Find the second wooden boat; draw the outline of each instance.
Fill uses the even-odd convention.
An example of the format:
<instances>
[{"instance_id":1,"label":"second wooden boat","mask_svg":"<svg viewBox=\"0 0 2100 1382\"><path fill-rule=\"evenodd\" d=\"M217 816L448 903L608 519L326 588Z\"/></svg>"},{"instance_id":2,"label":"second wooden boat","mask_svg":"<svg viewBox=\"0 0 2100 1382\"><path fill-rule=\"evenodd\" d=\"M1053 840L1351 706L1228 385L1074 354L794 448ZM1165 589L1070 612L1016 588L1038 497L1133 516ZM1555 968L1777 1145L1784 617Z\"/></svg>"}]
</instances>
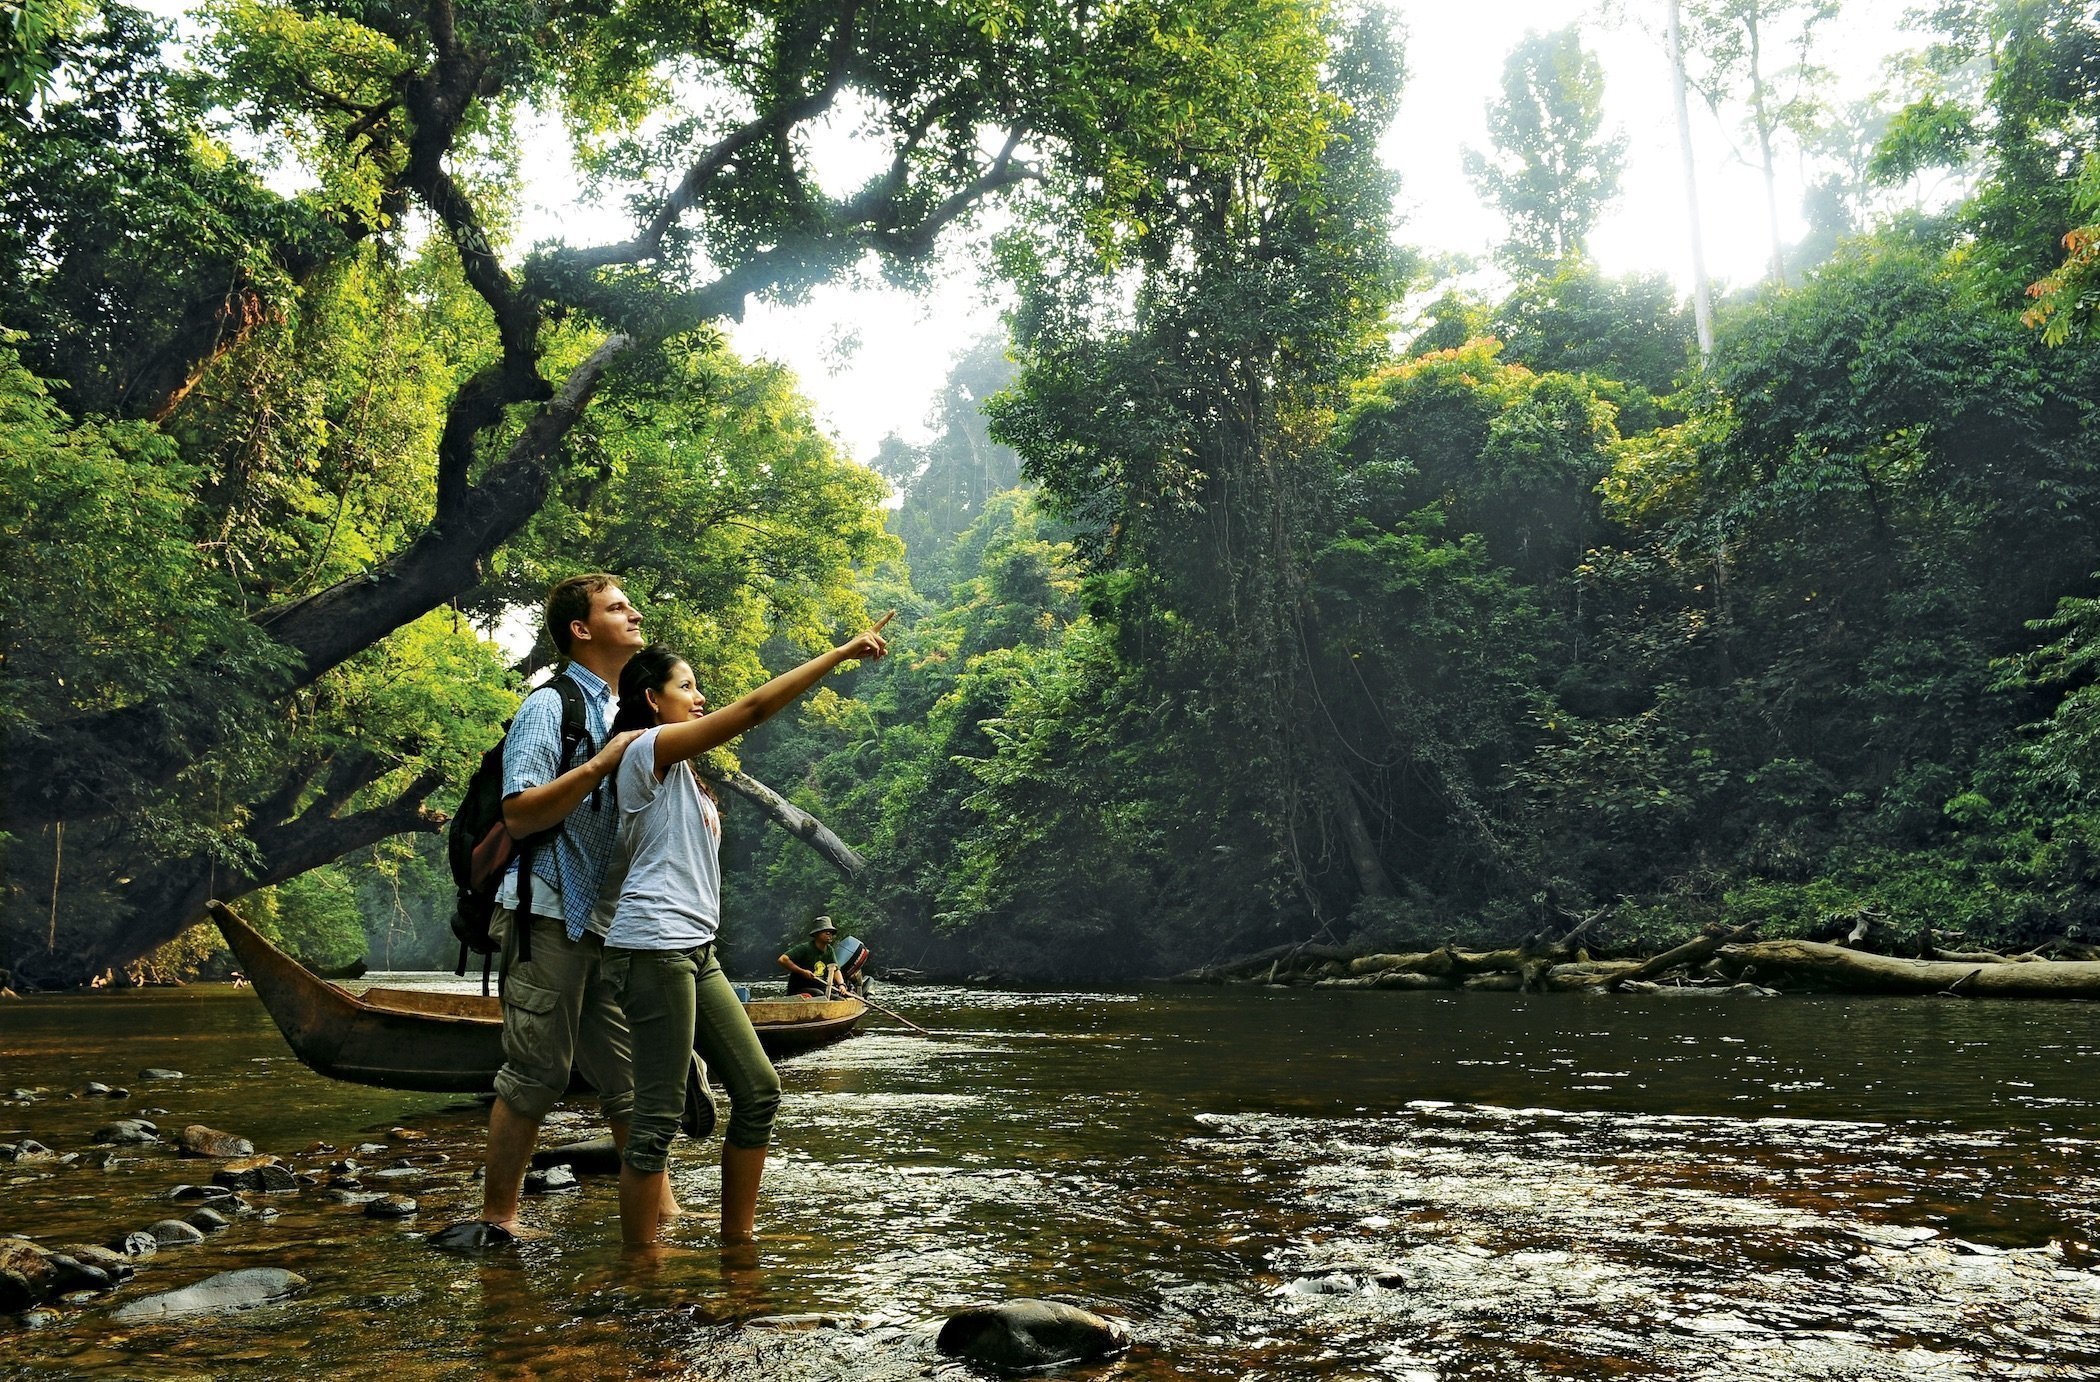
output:
<instances>
[{"instance_id":1,"label":"second wooden boat","mask_svg":"<svg viewBox=\"0 0 2100 1382\"><path fill-rule=\"evenodd\" d=\"M483 995L372 987L355 994L321 979L274 946L223 903L211 901L208 910L265 1007L300 1060L320 1075L393 1089L479 1093L489 1090L502 1063L500 1001ZM745 1005L767 1054L776 1060L844 1038L854 1030L868 1009L855 998L833 1000L755 999Z\"/></svg>"}]
</instances>

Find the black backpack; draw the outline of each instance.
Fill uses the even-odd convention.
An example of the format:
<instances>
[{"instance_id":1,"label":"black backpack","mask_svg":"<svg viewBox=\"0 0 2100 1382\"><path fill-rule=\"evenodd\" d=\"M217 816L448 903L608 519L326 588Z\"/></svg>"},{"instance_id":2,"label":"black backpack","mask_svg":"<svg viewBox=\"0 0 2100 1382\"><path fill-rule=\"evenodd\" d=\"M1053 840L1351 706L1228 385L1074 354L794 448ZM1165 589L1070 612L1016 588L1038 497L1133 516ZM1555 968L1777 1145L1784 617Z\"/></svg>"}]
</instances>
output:
<instances>
[{"instance_id":1,"label":"black backpack","mask_svg":"<svg viewBox=\"0 0 2100 1382\"><path fill-rule=\"evenodd\" d=\"M513 858L520 859L518 913L524 916L530 908L533 855L539 846L552 841L562 828L561 824L522 839L513 839L503 818L503 738L487 751L468 782L462 800L448 825L448 857L458 894L451 927L461 946L455 974L465 975L469 952L483 956L483 993L488 993L491 960L499 948L489 929L499 887ZM559 671L549 683L563 702L558 771L567 772L578 747L590 738L582 690L574 680ZM530 960L529 926L518 928L518 958Z\"/></svg>"}]
</instances>

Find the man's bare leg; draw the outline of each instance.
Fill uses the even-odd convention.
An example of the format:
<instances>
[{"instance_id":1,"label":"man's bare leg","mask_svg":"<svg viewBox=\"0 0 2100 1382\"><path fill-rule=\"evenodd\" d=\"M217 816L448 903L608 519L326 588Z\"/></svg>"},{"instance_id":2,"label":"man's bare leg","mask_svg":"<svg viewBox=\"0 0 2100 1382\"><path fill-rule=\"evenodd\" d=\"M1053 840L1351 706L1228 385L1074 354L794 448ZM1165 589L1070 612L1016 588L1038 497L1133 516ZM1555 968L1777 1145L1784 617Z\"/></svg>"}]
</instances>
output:
<instances>
[{"instance_id":1,"label":"man's bare leg","mask_svg":"<svg viewBox=\"0 0 2100 1382\"><path fill-rule=\"evenodd\" d=\"M512 1109L500 1096L491 1103L484 1181L483 1221L519 1233L518 1215L523 1179L535 1145L539 1124Z\"/></svg>"},{"instance_id":2,"label":"man's bare leg","mask_svg":"<svg viewBox=\"0 0 2100 1382\"><path fill-rule=\"evenodd\" d=\"M726 1247L755 1243L755 1215L767 1148L763 1146L752 1148L737 1147L725 1141L721 1158L721 1243Z\"/></svg>"}]
</instances>

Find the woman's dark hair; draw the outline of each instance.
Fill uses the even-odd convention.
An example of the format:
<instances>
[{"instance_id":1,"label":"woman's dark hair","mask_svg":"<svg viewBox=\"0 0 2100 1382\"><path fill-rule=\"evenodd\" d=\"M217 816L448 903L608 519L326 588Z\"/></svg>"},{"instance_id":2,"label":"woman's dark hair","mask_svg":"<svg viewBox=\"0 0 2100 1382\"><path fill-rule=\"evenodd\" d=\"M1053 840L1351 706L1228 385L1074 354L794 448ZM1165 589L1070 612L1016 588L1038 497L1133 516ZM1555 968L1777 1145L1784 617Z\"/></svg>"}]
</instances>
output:
<instances>
[{"instance_id":1,"label":"woman's dark hair","mask_svg":"<svg viewBox=\"0 0 2100 1382\"><path fill-rule=\"evenodd\" d=\"M608 735L654 727L657 723L657 714L646 693L661 691L667 683L674 667L685 659L663 644L650 644L633 655L620 674L618 688L620 708Z\"/></svg>"}]
</instances>

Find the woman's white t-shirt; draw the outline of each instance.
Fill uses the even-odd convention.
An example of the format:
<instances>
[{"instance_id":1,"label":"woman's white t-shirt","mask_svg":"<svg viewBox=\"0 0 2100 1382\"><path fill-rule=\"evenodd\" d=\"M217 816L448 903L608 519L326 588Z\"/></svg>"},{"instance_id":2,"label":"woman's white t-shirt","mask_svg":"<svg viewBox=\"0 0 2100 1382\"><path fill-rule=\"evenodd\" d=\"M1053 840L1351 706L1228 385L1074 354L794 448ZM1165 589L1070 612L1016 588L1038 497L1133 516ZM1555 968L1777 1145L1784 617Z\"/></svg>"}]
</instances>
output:
<instances>
[{"instance_id":1,"label":"woman's white t-shirt","mask_svg":"<svg viewBox=\"0 0 2100 1382\"><path fill-rule=\"evenodd\" d=\"M684 949L711 943L718 931L720 898L719 817L713 802L703 793L689 761L673 764L659 783L656 774L656 746L662 726L649 729L629 745L617 772L616 787L619 812L614 874L625 864L605 944L642 951Z\"/></svg>"}]
</instances>

